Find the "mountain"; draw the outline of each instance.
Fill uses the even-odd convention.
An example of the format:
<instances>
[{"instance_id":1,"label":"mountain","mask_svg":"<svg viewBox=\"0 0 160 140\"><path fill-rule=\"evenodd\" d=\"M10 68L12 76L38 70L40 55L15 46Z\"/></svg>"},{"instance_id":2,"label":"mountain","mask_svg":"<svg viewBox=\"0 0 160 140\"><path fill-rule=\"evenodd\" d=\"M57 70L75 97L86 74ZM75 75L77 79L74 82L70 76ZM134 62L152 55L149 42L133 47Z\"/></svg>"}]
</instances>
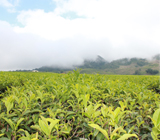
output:
<instances>
[{"instance_id":1,"label":"mountain","mask_svg":"<svg viewBox=\"0 0 160 140\"><path fill-rule=\"evenodd\" d=\"M152 60L148 60L144 58L124 58L116 60L109 62L105 60L102 56L98 55L97 54L97 58L94 60L84 60L83 64L79 66L73 66L73 68L65 68L44 66L40 68L36 68L35 70L37 70L41 72L49 72L64 73L70 71L71 71L74 69L79 68L81 69L81 73L91 73L110 74L117 74L130 75L137 74L135 75L153 74L158 74L160 69L160 54L158 54L154 56Z\"/></svg>"},{"instance_id":2,"label":"mountain","mask_svg":"<svg viewBox=\"0 0 160 140\"><path fill-rule=\"evenodd\" d=\"M110 62L108 62L102 57L98 55L96 59L97 60L84 60L84 61L83 65L77 66L79 68L83 68L81 69L86 68L100 69L103 69L105 65L109 63Z\"/></svg>"},{"instance_id":3,"label":"mountain","mask_svg":"<svg viewBox=\"0 0 160 140\"><path fill-rule=\"evenodd\" d=\"M108 74L112 74L129 75L152 75L159 74L160 68L160 60L158 59L160 55L155 55L152 60L148 60L144 58L124 58L116 60L115 60L109 63L102 64L101 67L97 67L93 69L94 68L85 68L84 66L81 72L82 73L93 73Z\"/></svg>"}]
</instances>

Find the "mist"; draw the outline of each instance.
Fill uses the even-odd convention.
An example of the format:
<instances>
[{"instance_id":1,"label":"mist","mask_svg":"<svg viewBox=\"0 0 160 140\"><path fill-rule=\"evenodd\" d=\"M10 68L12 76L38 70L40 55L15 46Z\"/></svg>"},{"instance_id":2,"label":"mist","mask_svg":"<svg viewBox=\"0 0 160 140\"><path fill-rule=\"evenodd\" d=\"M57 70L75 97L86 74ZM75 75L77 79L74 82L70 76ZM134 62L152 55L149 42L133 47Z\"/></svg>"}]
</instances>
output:
<instances>
[{"instance_id":1,"label":"mist","mask_svg":"<svg viewBox=\"0 0 160 140\"><path fill-rule=\"evenodd\" d=\"M110 61L123 58L130 58L134 57L143 58L150 58L160 52L160 42L159 38L160 28L160 16L159 1L151 1L147 0L137 1L138 0L133 1L123 0L120 3L118 0L112 1L96 0L90 1L76 0L78 1L68 0L69 1L61 0L60 2L55 0L55 9L46 13L44 9L33 9L16 11L16 7L13 6L15 14L18 14L15 18L16 24L13 24L8 21L0 20L0 71L7 70L28 69L26 70L37 68L44 66L51 66L69 68L75 65L79 65L83 64L84 59L96 59L97 55L102 56L105 60Z\"/></svg>"},{"instance_id":2,"label":"mist","mask_svg":"<svg viewBox=\"0 0 160 140\"><path fill-rule=\"evenodd\" d=\"M31 69L38 68L44 66L52 66L68 68L72 67L74 65L79 65L83 64L84 59L95 59L99 55L108 61L126 57L128 58L135 57L147 58L157 54L158 44L148 41L143 41L136 39L130 39L124 46L120 46L115 48L109 40L105 39L97 39L93 40L92 38L87 38L81 35L78 35L71 38L62 39L54 41L45 39L36 35L28 33L18 33L14 32L10 24L0 21L0 37L1 35L0 42L0 71L6 70L27 69Z\"/></svg>"}]
</instances>

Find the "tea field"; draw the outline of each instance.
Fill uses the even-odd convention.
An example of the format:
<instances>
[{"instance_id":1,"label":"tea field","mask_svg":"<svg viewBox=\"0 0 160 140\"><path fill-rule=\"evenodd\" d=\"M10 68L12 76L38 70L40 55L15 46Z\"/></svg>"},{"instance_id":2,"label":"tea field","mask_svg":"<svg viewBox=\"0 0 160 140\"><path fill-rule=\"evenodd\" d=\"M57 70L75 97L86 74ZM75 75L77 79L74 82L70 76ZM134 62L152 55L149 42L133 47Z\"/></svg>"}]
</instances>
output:
<instances>
[{"instance_id":1,"label":"tea field","mask_svg":"<svg viewBox=\"0 0 160 140\"><path fill-rule=\"evenodd\" d=\"M155 76L111 75L87 74L80 74L78 70L65 74L46 73L0 72L0 140L128 140L156 140L160 139L160 76Z\"/></svg>"}]
</instances>

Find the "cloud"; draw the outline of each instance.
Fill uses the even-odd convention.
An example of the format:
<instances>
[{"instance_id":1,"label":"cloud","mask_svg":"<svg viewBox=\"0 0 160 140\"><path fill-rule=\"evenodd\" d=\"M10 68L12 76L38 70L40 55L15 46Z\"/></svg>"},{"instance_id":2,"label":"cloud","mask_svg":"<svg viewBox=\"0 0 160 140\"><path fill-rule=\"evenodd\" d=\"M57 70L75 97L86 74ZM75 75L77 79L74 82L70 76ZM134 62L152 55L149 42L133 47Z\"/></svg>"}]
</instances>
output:
<instances>
[{"instance_id":1,"label":"cloud","mask_svg":"<svg viewBox=\"0 0 160 140\"><path fill-rule=\"evenodd\" d=\"M26 33L24 32L36 34L47 39L54 40L70 37L80 34L86 37L93 38L110 38L111 41L121 43L125 41L124 35L131 35L137 38L151 39L159 43L159 39L157 37L159 33L160 27L160 11L158 6L157 6L160 2L156 1L152 2L148 0L143 1L136 1L138 0L132 1L124 0L120 1L116 0L112 1L100 0L67 0L69 1L63 0L59 0L61 1L54 0L57 4L57 8L52 12L45 13L44 10L26 11L22 11L18 16L18 21L25 25L25 28L16 27L14 31ZM72 19L64 18L62 15L69 12L75 12L77 15L77 18ZM79 18L78 16L83 16L86 18Z\"/></svg>"},{"instance_id":2,"label":"cloud","mask_svg":"<svg viewBox=\"0 0 160 140\"><path fill-rule=\"evenodd\" d=\"M67 0L52 0L57 3L57 8L53 11L58 15L60 15L69 11L73 11L77 13L79 15L81 15L92 18L104 18L104 17L112 19L120 19L123 17L122 21L125 18L141 16L148 14L154 14L158 15L159 13L159 8L160 1L158 0L153 1L149 0L140 0L142 1L136 0L132 1L124 0L118 1L120 0L115 0L111 1L107 0Z\"/></svg>"},{"instance_id":3,"label":"cloud","mask_svg":"<svg viewBox=\"0 0 160 140\"><path fill-rule=\"evenodd\" d=\"M137 1L139 0L132 1L124 0L120 1L116 0L112 1L102 0L55 0L57 7L54 11L49 12L45 12L41 9L24 11L21 11L17 17L18 22L23 23L23 27L16 26L12 27L9 23L0 21L0 39L0 60L5 60L0 63L0 70L5 69L30 69L46 65L54 65L66 67L82 63L84 58L95 58L98 54L110 61L114 59L125 57L149 57L158 53L160 45L159 35L160 29L160 13L159 6L160 2L156 0L154 1L147 0ZM64 15L70 13L75 13L73 17L64 16Z\"/></svg>"},{"instance_id":4,"label":"cloud","mask_svg":"<svg viewBox=\"0 0 160 140\"><path fill-rule=\"evenodd\" d=\"M28 33L18 33L14 32L13 28L10 24L6 22L0 21L0 36L1 36L0 40L1 44L0 47L0 59L3 60L0 64L0 70L5 70L26 69L32 69L38 67L44 66L45 65L49 65L65 67L70 67L73 65L78 65L83 63L83 59L86 58L94 58L98 52L100 52L99 53L104 51L103 46L97 48L98 42L89 39L89 40L85 38L80 36L76 36L71 39L66 39L54 41L50 41L35 35Z\"/></svg>"},{"instance_id":5,"label":"cloud","mask_svg":"<svg viewBox=\"0 0 160 140\"><path fill-rule=\"evenodd\" d=\"M132 36L133 38L137 38L143 40L149 40L160 44L160 42L158 38L159 34L160 26L160 11L156 3L148 1L141 1L137 6L137 1L133 2L123 1L124 2L115 1L113 2L101 0L99 1L95 0L91 1L89 0L84 2L83 0L72 0L66 1L60 0L62 1L57 1L57 8L52 12L47 13L42 10L28 11L23 11L18 17L19 22L23 23L25 26L24 28L16 27L15 31L23 33L33 33L50 40L56 40L66 38L70 38L76 35L81 35L87 38L97 39L98 38L106 38L110 40L113 45L123 45L126 41L127 38L124 36ZM88 18L80 18L70 19L62 17L63 14L71 11L76 12L77 16L78 15L84 16Z\"/></svg>"}]
</instances>

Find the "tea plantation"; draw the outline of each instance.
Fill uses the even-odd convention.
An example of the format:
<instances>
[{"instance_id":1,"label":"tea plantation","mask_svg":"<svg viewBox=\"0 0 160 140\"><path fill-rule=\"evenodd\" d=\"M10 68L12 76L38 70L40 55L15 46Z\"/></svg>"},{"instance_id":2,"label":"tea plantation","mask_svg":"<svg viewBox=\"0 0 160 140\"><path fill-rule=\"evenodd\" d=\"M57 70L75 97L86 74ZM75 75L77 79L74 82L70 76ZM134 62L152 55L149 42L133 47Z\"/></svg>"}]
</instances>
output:
<instances>
[{"instance_id":1,"label":"tea plantation","mask_svg":"<svg viewBox=\"0 0 160 140\"><path fill-rule=\"evenodd\" d=\"M78 70L66 74L21 72L0 72L0 140L128 140L126 139L133 140L156 140L160 139L160 85L159 76L148 76L118 75L80 74Z\"/></svg>"}]
</instances>

